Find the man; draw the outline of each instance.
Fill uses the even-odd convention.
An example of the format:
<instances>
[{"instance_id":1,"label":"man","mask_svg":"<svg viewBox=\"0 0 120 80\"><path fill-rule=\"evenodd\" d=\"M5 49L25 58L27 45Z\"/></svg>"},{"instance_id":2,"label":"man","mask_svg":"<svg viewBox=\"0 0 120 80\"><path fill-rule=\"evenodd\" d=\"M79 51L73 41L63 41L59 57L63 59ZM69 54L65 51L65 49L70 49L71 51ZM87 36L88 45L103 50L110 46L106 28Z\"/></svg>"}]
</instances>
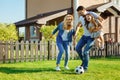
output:
<instances>
[{"instance_id":1,"label":"man","mask_svg":"<svg viewBox=\"0 0 120 80\"><path fill-rule=\"evenodd\" d=\"M77 9L77 10L79 17L79 21L76 28L76 32L75 36L76 36L78 32L80 27L82 26L84 31L84 33L81 38L78 42L76 46L76 50L78 54L82 61L81 67L82 65L85 71L88 69L89 56L89 52L91 48L94 43L94 39L92 37L91 39L91 34L87 28L87 26L85 24L85 18L84 18L86 14L92 14L90 15L94 16L94 18L99 20L102 21L103 19L95 13L90 11L87 11L83 6L79 6ZM82 52L82 48L84 47L84 49Z\"/></svg>"}]
</instances>

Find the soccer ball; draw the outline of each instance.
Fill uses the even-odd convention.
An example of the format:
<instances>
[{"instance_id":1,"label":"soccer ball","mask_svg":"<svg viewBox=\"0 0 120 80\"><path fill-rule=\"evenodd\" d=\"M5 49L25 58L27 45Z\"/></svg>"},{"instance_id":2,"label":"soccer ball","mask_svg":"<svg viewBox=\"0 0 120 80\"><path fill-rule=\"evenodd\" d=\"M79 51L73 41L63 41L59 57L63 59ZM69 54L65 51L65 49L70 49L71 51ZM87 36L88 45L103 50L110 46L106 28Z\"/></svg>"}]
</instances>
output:
<instances>
[{"instance_id":1,"label":"soccer ball","mask_svg":"<svg viewBox=\"0 0 120 80\"><path fill-rule=\"evenodd\" d=\"M75 68L75 73L78 74L83 74L84 72L84 68L81 66L79 66Z\"/></svg>"}]
</instances>

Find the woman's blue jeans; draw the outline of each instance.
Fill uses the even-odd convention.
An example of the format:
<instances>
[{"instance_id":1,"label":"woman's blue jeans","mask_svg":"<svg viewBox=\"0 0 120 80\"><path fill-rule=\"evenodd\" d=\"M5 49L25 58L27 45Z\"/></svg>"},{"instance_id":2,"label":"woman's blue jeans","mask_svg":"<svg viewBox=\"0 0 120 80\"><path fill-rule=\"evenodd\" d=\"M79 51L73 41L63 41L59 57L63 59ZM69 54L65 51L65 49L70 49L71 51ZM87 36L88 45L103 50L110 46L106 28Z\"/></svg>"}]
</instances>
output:
<instances>
[{"instance_id":1,"label":"woman's blue jeans","mask_svg":"<svg viewBox=\"0 0 120 80\"><path fill-rule=\"evenodd\" d=\"M57 58L57 60L56 64L60 64L60 62L62 55L64 52L65 50L65 61L64 66L67 66L68 64L68 63L70 52L69 42L65 41L61 41L57 42L57 44L59 51Z\"/></svg>"},{"instance_id":2,"label":"woman's blue jeans","mask_svg":"<svg viewBox=\"0 0 120 80\"><path fill-rule=\"evenodd\" d=\"M89 52L91 48L94 43L94 39L89 36L85 36L83 35L79 41L76 46L76 50L78 54L82 61L82 67L83 65L84 69L87 69L88 68L89 56ZM82 52L83 47L84 49ZM85 47L84 48L84 46L85 46Z\"/></svg>"}]
</instances>

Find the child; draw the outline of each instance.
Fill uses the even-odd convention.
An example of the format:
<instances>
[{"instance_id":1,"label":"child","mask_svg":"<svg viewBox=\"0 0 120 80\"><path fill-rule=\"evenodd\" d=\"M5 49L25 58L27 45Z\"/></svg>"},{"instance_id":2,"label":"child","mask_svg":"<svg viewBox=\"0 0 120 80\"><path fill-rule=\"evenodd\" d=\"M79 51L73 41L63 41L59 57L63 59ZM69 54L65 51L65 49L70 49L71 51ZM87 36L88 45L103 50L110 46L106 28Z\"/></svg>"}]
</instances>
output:
<instances>
[{"instance_id":1,"label":"child","mask_svg":"<svg viewBox=\"0 0 120 80\"><path fill-rule=\"evenodd\" d=\"M104 36L103 38L104 33L102 31L102 25L100 21L99 20L95 20L93 16L91 14L87 14L85 17L85 22L86 20L85 25L87 25L87 29L91 32L91 37L94 38L95 38L95 44L98 48L103 49L104 49Z\"/></svg>"}]
</instances>

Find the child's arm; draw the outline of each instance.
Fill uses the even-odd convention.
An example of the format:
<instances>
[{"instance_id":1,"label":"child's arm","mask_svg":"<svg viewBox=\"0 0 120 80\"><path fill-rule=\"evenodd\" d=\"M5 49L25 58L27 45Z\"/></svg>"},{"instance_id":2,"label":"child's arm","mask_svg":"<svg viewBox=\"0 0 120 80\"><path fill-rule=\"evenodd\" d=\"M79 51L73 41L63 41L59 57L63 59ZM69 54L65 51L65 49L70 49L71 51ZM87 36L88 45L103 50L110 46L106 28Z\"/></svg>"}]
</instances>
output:
<instances>
[{"instance_id":1,"label":"child's arm","mask_svg":"<svg viewBox=\"0 0 120 80\"><path fill-rule=\"evenodd\" d=\"M98 20L96 20L97 26L94 27L93 32L95 32L101 30L103 27L102 23Z\"/></svg>"},{"instance_id":2,"label":"child's arm","mask_svg":"<svg viewBox=\"0 0 120 80\"><path fill-rule=\"evenodd\" d=\"M102 29L103 27L102 23L98 20L97 19L98 27Z\"/></svg>"},{"instance_id":3,"label":"child's arm","mask_svg":"<svg viewBox=\"0 0 120 80\"><path fill-rule=\"evenodd\" d=\"M89 30L90 33L94 32L95 28L96 27L90 27Z\"/></svg>"}]
</instances>

